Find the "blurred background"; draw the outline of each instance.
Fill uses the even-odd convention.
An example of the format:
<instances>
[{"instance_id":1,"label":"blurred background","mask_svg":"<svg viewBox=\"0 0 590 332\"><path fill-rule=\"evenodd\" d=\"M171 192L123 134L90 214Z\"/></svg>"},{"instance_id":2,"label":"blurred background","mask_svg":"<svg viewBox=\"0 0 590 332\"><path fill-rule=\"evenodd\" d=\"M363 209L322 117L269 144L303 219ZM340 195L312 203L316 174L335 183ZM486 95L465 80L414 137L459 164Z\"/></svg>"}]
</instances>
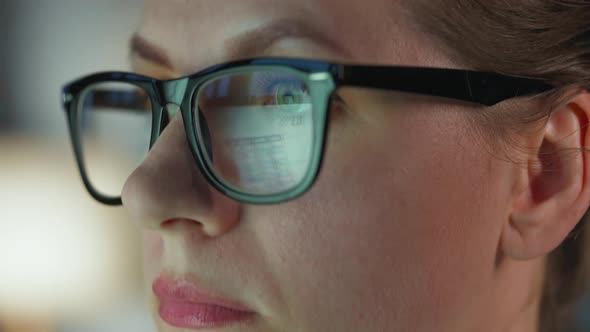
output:
<instances>
[{"instance_id":1,"label":"blurred background","mask_svg":"<svg viewBox=\"0 0 590 332\"><path fill-rule=\"evenodd\" d=\"M0 0L0 332L70 332L75 331L102 332L155 331L141 292L141 256L138 230L131 224L121 208L109 208L95 202L85 191L78 175L67 131L65 115L60 104L60 89L63 84L84 74L104 70L128 70L127 47L129 38L141 18L142 0L51 0ZM582 303L579 310L580 329L590 331L590 305Z\"/></svg>"},{"instance_id":2,"label":"blurred background","mask_svg":"<svg viewBox=\"0 0 590 332\"><path fill-rule=\"evenodd\" d=\"M0 0L0 332L71 332L75 331L102 332L155 331L142 295L141 255L138 229L131 224L123 209L106 207L95 202L87 195L78 175L67 131L65 115L60 104L60 88L66 82L91 72L105 70L128 70L127 49L130 36L139 23L142 12L142 0L51 0Z\"/></svg>"}]
</instances>

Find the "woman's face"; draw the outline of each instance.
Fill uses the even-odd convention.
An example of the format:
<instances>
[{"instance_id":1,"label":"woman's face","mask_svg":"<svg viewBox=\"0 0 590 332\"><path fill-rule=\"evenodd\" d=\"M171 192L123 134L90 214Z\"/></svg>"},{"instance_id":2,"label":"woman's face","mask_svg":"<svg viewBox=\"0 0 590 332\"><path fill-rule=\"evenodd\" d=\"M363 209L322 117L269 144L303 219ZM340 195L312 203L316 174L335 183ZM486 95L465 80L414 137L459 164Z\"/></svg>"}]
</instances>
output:
<instances>
[{"instance_id":1,"label":"woman's face","mask_svg":"<svg viewBox=\"0 0 590 332\"><path fill-rule=\"evenodd\" d=\"M506 291L494 273L502 224L508 218L507 199L515 172L509 165L492 156L483 141L478 139L467 116L474 109L439 99L347 88L339 93L346 105L333 109L322 171L313 187L300 198L278 205L247 205L230 200L209 186L199 171L187 145L180 115L173 119L141 166L128 179L123 196L125 206L144 229L146 287L158 326L163 331L184 331L158 312L163 299L154 295L151 284L156 280L180 280L197 285L201 291L236 302L253 312L236 324L231 317L224 326L210 329L217 331L423 331L496 330L509 304L499 304L497 294ZM189 74L211 65L239 58L262 56L286 56L327 59L346 62L448 67L458 67L413 26L400 1L378 0L367 2L352 0L317 0L155 1L146 2L146 12L134 44L133 63L137 72L164 79Z\"/></svg>"}]
</instances>

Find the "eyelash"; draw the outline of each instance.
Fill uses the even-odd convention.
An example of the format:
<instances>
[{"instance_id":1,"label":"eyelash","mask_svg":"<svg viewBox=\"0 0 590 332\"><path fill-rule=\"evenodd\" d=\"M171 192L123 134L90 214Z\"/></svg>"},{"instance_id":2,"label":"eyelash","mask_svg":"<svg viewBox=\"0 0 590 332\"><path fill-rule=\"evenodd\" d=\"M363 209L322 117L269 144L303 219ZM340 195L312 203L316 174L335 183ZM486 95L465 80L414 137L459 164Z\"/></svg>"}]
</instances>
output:
<instances>
[{"instance_id":1,"label":"eyelash","mask_svg":"<svg viewBox=\"0 0 590 332\"><path fill-rule=\"evenodd\" d=\"M282 87L285 86L292 88L301 90L303 94L309 95L309 91L305 85L299 80L291 78L286 78L285 75L266 73L267 74L256 76L255 91L265 93L266 93L273 98L265 101L264 104L270 106L277 105L277 90ZM351 115L352 110L346 102L338 92L336 92L331 96L330 110L329 110L332 121L341 121L343 116Z\"/></svg>"},{"instance_id":2,"label":"eyelash","mask_svg":"<svg viewBox=\"0 0 590 332\"><path fill-rule=\"evenodd\" d=\"M272 100L265 101L265 105L273 105L277 103L279 90L284 87L289 91L294 90L298 92L291 95L305 95L309 96L309 89L299 80L285 77L285 75L279 74L269 74L260 75L256 77L255 88L256 93L263 93L272 96Z\"/></svg>"}]
</instances>

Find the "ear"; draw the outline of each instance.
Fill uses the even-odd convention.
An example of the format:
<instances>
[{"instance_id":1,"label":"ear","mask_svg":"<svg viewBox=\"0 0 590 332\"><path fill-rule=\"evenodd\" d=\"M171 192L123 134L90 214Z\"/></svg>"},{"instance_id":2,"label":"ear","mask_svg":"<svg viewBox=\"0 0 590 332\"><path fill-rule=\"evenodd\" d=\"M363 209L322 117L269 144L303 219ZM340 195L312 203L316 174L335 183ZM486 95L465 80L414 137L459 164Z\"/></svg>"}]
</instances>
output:
<instances>
[{"instance_id":1,"label":"ear","mask_svg":"<svg viewBox=\"0 0 590 332\"><path fill-rule=\"evenodd\" d=\"M504 254L515 259L525 260L544 256L559 246L575 227L589 207L590 203L590 155L585 150L590 144L590 94L586 91L579 91L553 112L540 132L533 139L538 147L527 158L527 166L518 171L520 183L514 193L509 220L504 226L501 236L500 247Z\"/></svg>"}]
</instances>

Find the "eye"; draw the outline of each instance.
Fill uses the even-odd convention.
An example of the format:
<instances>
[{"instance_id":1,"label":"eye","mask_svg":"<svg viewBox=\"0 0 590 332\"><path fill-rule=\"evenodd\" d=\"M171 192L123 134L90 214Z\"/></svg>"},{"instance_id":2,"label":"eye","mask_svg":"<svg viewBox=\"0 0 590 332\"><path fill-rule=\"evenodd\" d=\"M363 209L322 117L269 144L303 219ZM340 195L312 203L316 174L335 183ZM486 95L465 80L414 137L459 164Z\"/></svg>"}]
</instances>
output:
<instances>
[{"instance_id":1,"label":"eye","mask_svg":"<svg viewBox=\"0 0 590 332\"><path fill-rule=\"evenodd\" d=\"M275 93L275 104L278 106L296 105L307 104L311 102L309 93L306 88L303 84L293 83L285 83L277 85Z\"/></svg>"},{"instance_id":2,"label":"eye","mask_svg":"<svg viewBox=\"0 0 590 332\"><path fill-rule=\"evenodd\" d=\"M262 104L266 106L277 106L282 110L291 112L296 111L303 111L302 106L307 106L307 109L311 103L311 97L304 80L291 74L272 72L258 73L254 78L255 82L254 89L256 92L252 95L260 95L264 96Z\"/></svg>"}]
</instances>

